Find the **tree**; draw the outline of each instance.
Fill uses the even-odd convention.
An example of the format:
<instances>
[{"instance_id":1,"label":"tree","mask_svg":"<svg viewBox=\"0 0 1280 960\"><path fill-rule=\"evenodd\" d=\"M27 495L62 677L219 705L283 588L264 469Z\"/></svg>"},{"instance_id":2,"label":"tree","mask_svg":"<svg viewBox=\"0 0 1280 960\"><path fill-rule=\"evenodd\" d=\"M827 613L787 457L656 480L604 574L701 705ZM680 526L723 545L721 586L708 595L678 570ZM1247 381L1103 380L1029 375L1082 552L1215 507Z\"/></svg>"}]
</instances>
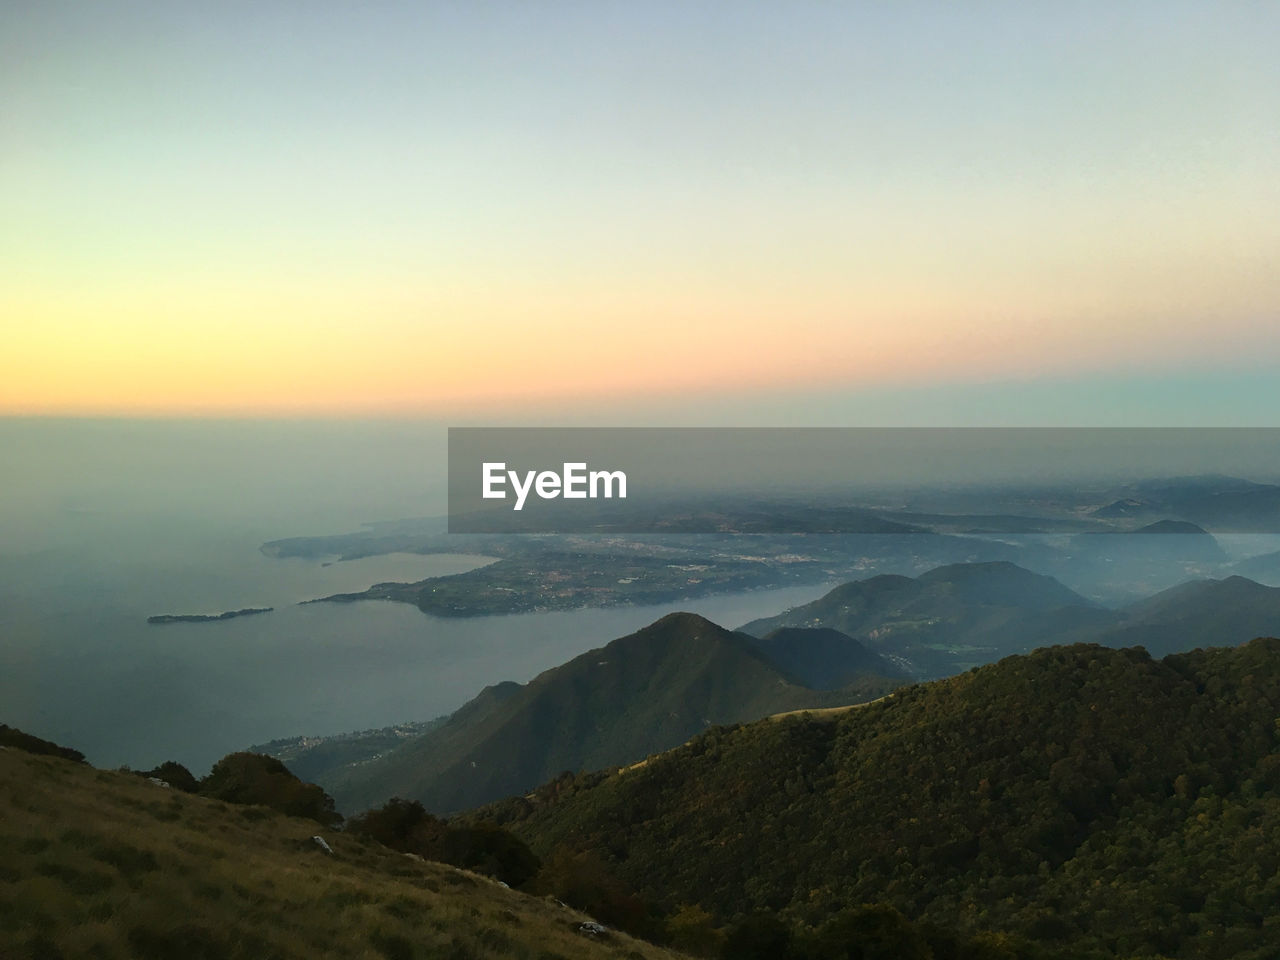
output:
<instances>
[{"instance_id":1,"label":"tree","mask_svg":"<svg viewBox=\"0 0 1280 960\"><path fill-rule=\"evenodd\" d=\"M167 761L149 771L137 771L140 776L162 780L171 787L187 793L196 793L199 789L200 783L185 766L175 761Z\"/></svg>"},{"instance_id":2,"label":"tree","mask_svg":"<svg viewBox=\"0 0 1280 960\"><path fill-rule=\"evenodd\" d=\"M200 791L202 795L232 803L264 805L287 815L308 818L327 826L337 825L344 818L334 810L334 800L317 785L305 783L295 776L275 757L239 751L221 759L200 783Z\"/></svg>"},{"instance_id":3,"label":"tree","mask_svg":"<svg viewBox=\"0 0 1280 960\"><path fill-rule=\"evenodd\" d=\"M433 816L417 801L407 801L397 797L378 808L353 817L345 827L348 832L369 837L393 849L490 875L512 886L520 886L535 876L542 864L523 842L508 831L491 822L482 821L472 824L452 824Z\"/></svg>"},{"instance_id":4,"label":"tree","mask_svg":"<svg viewBox=\"0 0 1280 960\"><path fill-rule=\"evenodd\" d=\"M721 954L724 960L787 960L795 955L793 951L793 933L791 928L776 916L771 914L756 914L745 919L730 930L725 941Z\"/></svg>"},{"instance_id":5,"label":"tree","mask_svg":"<svg viewBox=\"0 0 1280 960\"><path fill-rule=\"evenodd\" d=\"M811 938L809 954L816 960L933 960L933 953L924 938L901 913L886 904L866 904L842 910L820 927Z\"/></svg>"}]
</instances>

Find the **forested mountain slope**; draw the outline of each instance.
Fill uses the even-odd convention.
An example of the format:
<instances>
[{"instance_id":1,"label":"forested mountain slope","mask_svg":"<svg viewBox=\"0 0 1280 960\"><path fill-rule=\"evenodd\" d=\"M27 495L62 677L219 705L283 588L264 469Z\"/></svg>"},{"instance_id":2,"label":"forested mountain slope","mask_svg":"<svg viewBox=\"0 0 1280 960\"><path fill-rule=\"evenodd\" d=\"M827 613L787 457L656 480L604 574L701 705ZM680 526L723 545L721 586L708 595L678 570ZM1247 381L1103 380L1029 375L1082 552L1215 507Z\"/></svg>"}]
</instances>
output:
<instances>
[{"instance_id":1,"label":"forested mountain slope","mask_svg":"<svg viewBox=\"0 0 1280 960\"><path fill-rule=\"evenodd\" d=\"M1144 651L1075 644L1016 656L950 679L904 688L883 701L818 719L801 716L712 731L635 769L558 781L528 800L517 798L487 809L544 855L556 849L592 851L644 894L662 903L696 903L725 919L774 910L796 925L816 924L846 905L884 901L916 922L1024 936L1069 956L1274 957L1280 916L1280 639L1258 639L1240 647L1202 650L1153 661Z\"/></svg>"},{"instance_id":2,"label":"forested mountain slope","mask_svg":"<svg viewBox=\"0 0 1280 960\"><path fill-rule=\"evenodd\" d=\"M677 745L712 725L757 719L780 711L845 703L874 698L903 683L903 677L853 674L840 690L811 690L777 667L747 638L692 614L672 614L643 629L545 672L527 684L488 689L438 728L408 742L374 762L348 769L340 778L324 783L345 811L364 809L396 796L419 801L436 813L450 813L525 791L566 770L576 771L632 762Z\"/></svg>"}]
</instances>

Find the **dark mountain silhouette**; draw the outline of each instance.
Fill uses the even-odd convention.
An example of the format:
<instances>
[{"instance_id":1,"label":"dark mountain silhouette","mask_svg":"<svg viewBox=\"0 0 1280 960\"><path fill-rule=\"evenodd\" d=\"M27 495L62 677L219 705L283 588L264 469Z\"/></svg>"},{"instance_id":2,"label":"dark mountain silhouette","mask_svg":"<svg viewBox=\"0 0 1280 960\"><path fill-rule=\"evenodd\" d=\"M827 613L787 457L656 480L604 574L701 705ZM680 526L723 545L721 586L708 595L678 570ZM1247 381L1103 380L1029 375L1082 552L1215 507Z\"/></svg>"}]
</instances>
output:
<instances>
[{"instance_id":1,"label":"dark mountain silhouette","mask_svg":"<svg viewBox=\"0 0 1280 960\"><path fill-rule=\"evenodd\" d=\"M905 682L911 679L902 669L884 657L869 650L856 640L834 629L818 628L783 627L754 642L755 646L780 668L814 690L833 690L867 677L895 678Z\"/></svg>"}]
</instances>

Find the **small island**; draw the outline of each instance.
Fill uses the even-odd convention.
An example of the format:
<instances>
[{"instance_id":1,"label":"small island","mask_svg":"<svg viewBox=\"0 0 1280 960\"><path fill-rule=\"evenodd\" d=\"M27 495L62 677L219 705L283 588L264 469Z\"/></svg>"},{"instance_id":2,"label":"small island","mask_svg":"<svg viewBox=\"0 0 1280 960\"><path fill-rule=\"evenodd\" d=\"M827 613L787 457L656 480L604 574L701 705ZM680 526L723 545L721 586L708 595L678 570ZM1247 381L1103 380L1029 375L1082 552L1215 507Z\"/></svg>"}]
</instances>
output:
<instances>
[{"instance_id":1,"label":"small island","mask_svg":"<svg viewBox=\"0 0 1280 960\"><path fill-rule=\"evenodd\" d=\"M147 618L148 624L189 623L198 623L222 621L240 617L271 612L273 607L247 608L233 611L229 611L216 615L154 615Z\"/></svg>"}]
</instances>

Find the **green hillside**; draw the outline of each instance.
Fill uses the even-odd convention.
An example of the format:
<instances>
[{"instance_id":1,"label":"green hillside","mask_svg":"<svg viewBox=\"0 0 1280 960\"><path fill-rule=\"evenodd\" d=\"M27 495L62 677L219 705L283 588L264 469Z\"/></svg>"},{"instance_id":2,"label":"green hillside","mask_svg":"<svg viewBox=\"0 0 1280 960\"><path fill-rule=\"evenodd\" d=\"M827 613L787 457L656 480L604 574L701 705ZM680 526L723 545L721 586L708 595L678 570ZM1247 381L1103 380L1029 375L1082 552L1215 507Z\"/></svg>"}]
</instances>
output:
<instances>
[{"instance_id":1,"label":"green hillside","mask_svg":"<svg viewBox=\"0 0 1280 960\"><path fill-rule=\"evenodd\" d=\"M724 922L775 912L796 929L814 928L850 904L883 903L925 932L935 925L995 937L1006 949L985 956L1031 956L1037 951L1059 957L1274 958L1280 931L1280 639L1153 659L1144 652L1082 645L1037 650L939 682L905 688L875 704L819 717L789 717L710 732L637 768L559 781L527 799L514 799L487 809L545 857L564 850L594 853L645 896L665 906L696 904ZM965 955L935 944L934 957Z\"/></svg>"},{"instance_id":2,"label":"green hillside","mask_svg":"<svg viewBox=\"0 0 1280 960\"><path fill-rule=\"evenodd\" d=\"M239 806L160 787L136 775L96 770L76 761L0 748L0 956L8 960L94 957L104 960L274 960L329 958L376 960L515 958L664 958L673 954L611 930L598 941L577 931L587 917L549 901L514 892L485 877L399 854L379 845L259 806ZM310 838L321 831L334 852L329 856Z\"/></svg>"},{"instance_id":3,"label":"green hillside","mask_svg":"<svg viewBox=\"0 0 1280 960\"><path fill-rule=\"evenodd\" d=\"M900 667L847 635L829 628L782 627L755 641L754 646L779 668L813 689L835 689L868 677L884 677L906 682L910 678Z\"/></svg>"},{"instance_id":4,"label":"green hillside","mask_svg":"<svg viewBox=\"0 0 1280 960\"><path fill-rule=\"evenodd\" d=\"M566 770L595 769L634 761L679 744L712 725L752 720L784 710L842 704L873 698L902 683L900 679L861 675L838 691L816 691L798 683L757 650L751 638L726 630L693 614L672 614L641 630L545 672L526 685L504 684L488 688L440 727L407 742L377 760L341 771L324 784L345 811L362 810L394 796L417 800L434 812L449 813L526 791Z\"/></svg>"}]
</instances>

